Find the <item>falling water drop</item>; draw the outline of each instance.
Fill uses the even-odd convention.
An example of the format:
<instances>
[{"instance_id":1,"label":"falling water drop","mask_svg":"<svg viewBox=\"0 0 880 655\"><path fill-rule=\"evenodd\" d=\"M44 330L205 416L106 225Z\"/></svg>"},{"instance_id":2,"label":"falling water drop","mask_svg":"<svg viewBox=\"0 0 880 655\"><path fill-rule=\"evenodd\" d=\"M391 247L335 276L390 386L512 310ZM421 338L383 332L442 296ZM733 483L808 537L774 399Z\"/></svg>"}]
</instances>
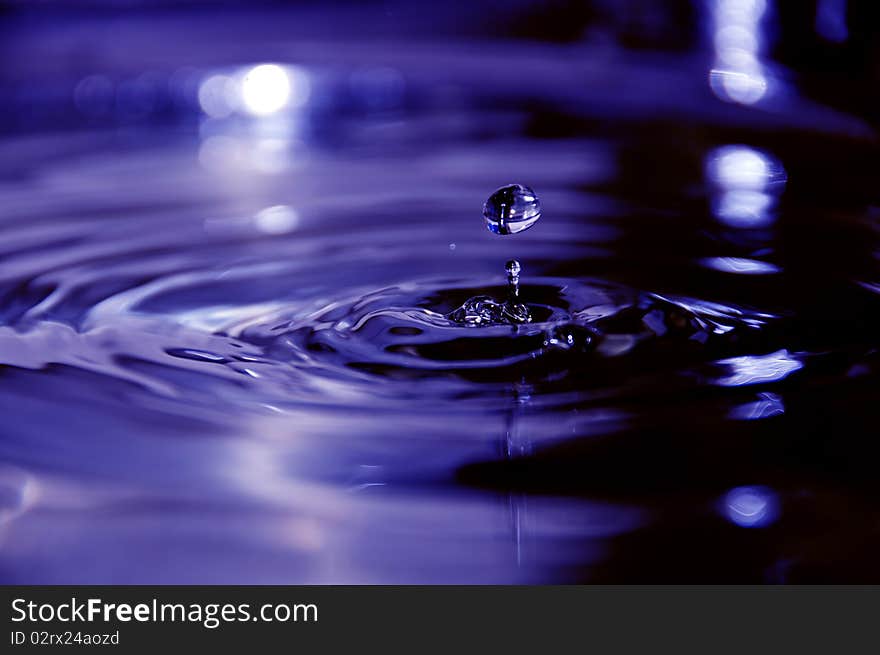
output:
<instances>
[{"instance_id":1,"label":"falling water drop","mask_svg":"<svg viewBox=\"0 0 880 655\"><path fill-rule=\"evenodd\" d=\"M466 326L515 325L531 322L532 316L528 306L520 302L520 275L522 267L519 261L512 259L505 263L507 278L507 297L502 300L487 296L477 296L469 299L456 310L447 315L450 320ZM525 185L513 184L498 188L484 204L483 213L488 229L494 233L504 235L518 233L532 226L541 216L540 204L534 191Z\"/></svg>"},{"instance_id":2,"label":"falling water drop","mask_svg":"<svg viewBox=\"0 0 880 655\"><path fill-rule=\"evenodd\" d=\"M529 228L541 218L541 206L537 196L530 187L520 184L510 184L497 189L488 199L483 206L483 214L488 230L496 234L506 235L519 233Z\"/></svg>"}]
</instances>

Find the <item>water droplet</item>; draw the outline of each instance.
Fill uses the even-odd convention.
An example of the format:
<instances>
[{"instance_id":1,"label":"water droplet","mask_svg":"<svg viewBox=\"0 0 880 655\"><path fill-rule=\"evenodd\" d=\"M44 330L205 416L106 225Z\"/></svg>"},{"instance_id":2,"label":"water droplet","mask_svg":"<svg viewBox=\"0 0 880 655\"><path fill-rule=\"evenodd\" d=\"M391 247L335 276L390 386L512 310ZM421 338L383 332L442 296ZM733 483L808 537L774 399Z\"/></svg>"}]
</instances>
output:
<instances>
[{"instance_id":1,"label":"water droplet","mask_svg":"<svg viewBox=\"0 0 880 655\"><path fill-rule=\"evenodd\" d=\"M509 297L512 302L519 297L519 275L521 271L521 264L516 260L509 260L506 264Z\"/></svg>"},{"instance_id":2,"label":"water droplet","mask_svg":"<svg viewBox=\"0 0 880 655\"><path fill-rule=\"evenodd\" d=\"M541 216L541 207L537 195L530 187L519 184L510 184L497 189L486 201L483 208L483 215L490 232L502 235L514 234L524 231L536 223Z\"/></svg>"},{"instance_id":3,"label":"water droplet","mask_svg":"<svg viewBox=\"0 0 880 655\"><path fill-rule=\"evenodd\" d=\"M519 302L519 285L521 266L517 260L509 260L505 266L507 274L508 289L507 299L502 302L488 296L477 296L469 299L460 307L448 315L449 320L469 326L480 326L506 324L514 325L531 322L531 314L527 306Z\"/></svg>"}]
</instances>

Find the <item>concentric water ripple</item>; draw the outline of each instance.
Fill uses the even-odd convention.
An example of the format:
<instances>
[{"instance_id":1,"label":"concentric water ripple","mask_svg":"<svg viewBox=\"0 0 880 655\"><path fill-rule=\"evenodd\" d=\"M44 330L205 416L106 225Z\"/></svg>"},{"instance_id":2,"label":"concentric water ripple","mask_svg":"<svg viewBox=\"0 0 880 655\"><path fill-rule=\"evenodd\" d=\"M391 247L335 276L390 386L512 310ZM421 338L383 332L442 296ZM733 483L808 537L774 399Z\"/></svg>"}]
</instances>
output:
<instances>
[{"instance_id":1,"label":"concentric water ripple","mask_svg":"<svg viewBox=\"0 0 880 655\"><path fill-rule=\"evenodd\" d=\"M398 69L364 44L295 68L310 96L283 117L223 115L224 107L125 125L71 119L68 129L5 135L0 149L0 577L11 582L532 582L589 581L787 581L878 577L874 552L841 552L837 540L873 545L877 353L876 201L870 128L792 96L777 114L722 112L685 74L621 61L620 85L608 86L601 58L572 63L577 48L543 46L523 55L522 43L463 57L400 43ZM503 239L486 232L481 207L489 192L522 180L541 195L541 221ZM518 325L467 325L454 312L472 297L503 298L506 260L522 262L521 298L532 320ZM196 70L197 81L234 76L259 61ZM744 530L743 512L758 503L774 508ZM822 133L812 155L798 149L804 135ZM514 84L529 61L529 87Z\"/></svg>"}]
</instances>

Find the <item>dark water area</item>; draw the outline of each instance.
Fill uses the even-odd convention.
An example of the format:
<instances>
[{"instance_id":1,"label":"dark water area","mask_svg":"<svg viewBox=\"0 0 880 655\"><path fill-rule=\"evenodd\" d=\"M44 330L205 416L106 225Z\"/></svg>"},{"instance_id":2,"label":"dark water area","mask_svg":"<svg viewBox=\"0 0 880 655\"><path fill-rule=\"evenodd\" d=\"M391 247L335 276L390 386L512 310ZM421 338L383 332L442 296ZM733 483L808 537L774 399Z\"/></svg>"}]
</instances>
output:
<instances>
[{"instance_id":1,"label":"dark water area","mask_svg":"<svg viewBox=\"0 0 880 655\"><path fill-rule=\"evenodd\" d=\"M303 5L297 9L101 11L55 16L10 6L5 13L0 119L0 499L0 581L7 583L700 583L880 583L878 328L880 321L878 145L866 74L836 75L773 60L771 33L793 52L786 14L772 3L724 1L674 4L636 26L608 8L575 16L514 2L503 25L464 5L439 12L432 23L411 8ZM487 231L480 209L492 190L510 182L528 184L541 197L542 218L525 232L502 237ZM451 317L469 297L504 298L506 260L522 262L520 297L532 316L524 324L467 325ZM838 65L847 66L858 34L855 26Z\"/></svg>"}]
</instances>

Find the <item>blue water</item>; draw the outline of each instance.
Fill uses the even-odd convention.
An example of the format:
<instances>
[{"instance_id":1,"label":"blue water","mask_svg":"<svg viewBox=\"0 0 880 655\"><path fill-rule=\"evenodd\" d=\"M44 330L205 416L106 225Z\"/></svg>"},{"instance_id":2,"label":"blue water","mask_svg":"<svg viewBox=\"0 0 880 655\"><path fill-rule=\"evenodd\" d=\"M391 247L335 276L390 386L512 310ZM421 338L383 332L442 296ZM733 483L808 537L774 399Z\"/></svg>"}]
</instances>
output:
<instances>
[{"instance_id":1,"label":"blue water","mask_svg":"<svg viewBox=\"0 0 880 655\"><path fill-rule=\"evenodd\" d=\"M868 123L800 96L795 85L768 105L725 104L712 92L701 53L641 55L584 44L422 41L243 40L227 47L197 36L158 52L139 44L151 31L131 20L129 49L111 64L76 66L49 79L36 61L4 74L10 100L0 152L0 580L11 583L785 582L877 580L876 480L878 260L875 136ZM524 233L500 237L486 231L481 206L492 190L510 182L528 183L541 198L542 218ZM505 261L521 261L520 296L530 321L481 325L451 317L470 297L506 298ZM283 99L258 85L281 70L289 87ZM250 84L258 89L234 107L223 94ZM123 32L93 45L102 56L118 48ZM59 39L62 26L27 37Z\"/></svg>"}]
</instances>

